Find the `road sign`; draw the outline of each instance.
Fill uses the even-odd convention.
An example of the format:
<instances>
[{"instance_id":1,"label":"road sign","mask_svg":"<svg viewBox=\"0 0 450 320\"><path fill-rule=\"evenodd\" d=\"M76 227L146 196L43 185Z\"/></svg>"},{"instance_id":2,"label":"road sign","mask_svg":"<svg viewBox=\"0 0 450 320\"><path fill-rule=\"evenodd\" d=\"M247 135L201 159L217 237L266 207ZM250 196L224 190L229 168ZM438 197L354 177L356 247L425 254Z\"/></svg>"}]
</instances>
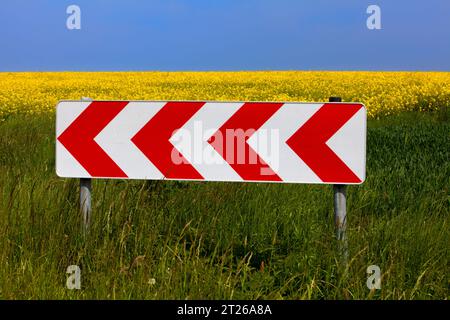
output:
<instances>
[{"instance_id":1,"label":"road sign","mask_svg":"<svg viewBox=\"0 0 450 320\"><path fill-rule=\"evenodd\" d=\"M182 180L276 182L344 184L361 184L365 179L366 141L366 111L364 105L357 103L298 103L252 102L154 101L61 101L57 106L56 135L56 172L61 177L85 178L161 179Z\"/></svg>"}]
</instances>

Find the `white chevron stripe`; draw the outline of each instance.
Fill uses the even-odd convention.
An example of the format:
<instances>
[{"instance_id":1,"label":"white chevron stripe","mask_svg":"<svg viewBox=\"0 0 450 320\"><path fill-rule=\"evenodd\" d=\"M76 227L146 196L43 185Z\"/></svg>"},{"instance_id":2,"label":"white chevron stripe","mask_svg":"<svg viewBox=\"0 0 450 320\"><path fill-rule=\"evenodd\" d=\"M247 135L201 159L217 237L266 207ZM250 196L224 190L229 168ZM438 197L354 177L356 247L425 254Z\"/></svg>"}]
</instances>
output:
<instances>
[{"instance_id":1,"label":"white chevron stripe","mask_svg":"<svg viewBox=\"0 0 450 320\"><path fill-rule=\"evenodd\" d=\"M207 141L244 103L219 103L207 103L180 129L171 137L170 141L180 152L197 170L206 180L219 181L242 181L242 179L222 157Z\"/></svg>"},{"instance_id":2,"label":"white chevron stripe","mask_svg":"<svg viewBox=\"0 0 450 320\"><path fill-rule=\"evenodd\" d=\"M69 152L58 140L56 143L56 172L59 177L67 177L86 178L90 178L91 176L79 163Z\"/></svg>"},{"instance_id":3,"label":"white chevron stripe","mask_svg":"<svg viewBox=\"0 0 450 320\"><path fill-rule=\"evenodd\" d=\"M326 143L347 166L356 174L361 181L365 181L365 164L366 160L365 158L366 152L365 148L366 144L366 111L363 106L359 111L338 130Z\"/></svg>"},{"instance_id":4,"label":"white chevron stripe","mask_svg":"<svg viewBox=\"0 0 450 320\"><path fill-rule=\"evenodd\" d=\"M56 172L59 177L68 177L87 178L91 177L89 174L58 140L56 142ZM67 128L88 106L92 102L88 101L84 102L72 101L63 101L57 104L56 111L57 114L56 119L56 137L59 137Z\"/></svg>"},{"instance_id":5,"label":"white chevron stripe","mask_svg":"<svg viewBox=\"0 0 450 320\"><path fill-rule=\"evenodd\" d=\"M136 146L130 139L167 103L163 102L130 102L94 139L126 174L130 179L162 179L163 175Z\"/></svg>"},{"instance_id":6,"label":"white chevron stripe","mask_svg":"<svg viewBox=\"0 0 450 320\"><path fill-rule=\"evenodd\" d=\"M260 156L281 178L285 182L297 182L320 183L323 182L285 142L324 104L304 104L286 103L248 140L248 143ZM268 136L272 139L278 139L278 146L274 145L274 141L268 141Z\"/></svg>"},{"instance_id":7,"label":"white chevron stripe","mask_svg":"<svg viewBox=\"0 0 450 320\"><path fill-rule=\"evenodd\" d=\"M56 114L57 112L56 119L57 119L56 124L56 134L58 138L62 134L69 125L89 106L92 101L61 101L56 108Z\"/></svg>"}]
</instances>

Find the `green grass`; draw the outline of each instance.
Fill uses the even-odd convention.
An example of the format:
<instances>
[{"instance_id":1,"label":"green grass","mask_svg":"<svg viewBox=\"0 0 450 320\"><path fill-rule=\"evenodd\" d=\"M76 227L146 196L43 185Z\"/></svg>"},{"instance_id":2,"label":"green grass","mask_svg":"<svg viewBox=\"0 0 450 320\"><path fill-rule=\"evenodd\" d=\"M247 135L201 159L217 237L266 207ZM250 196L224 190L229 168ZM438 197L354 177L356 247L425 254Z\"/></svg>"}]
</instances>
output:
<instances>
[{"instance_id":1,"label":"green grass","mask_svg":"<svg viewBox=\"0 0 450 320\"><path fill-rule=\"evenodd\" d=\"M157 181L94 180L93 185L93 223L89 236L83 241L78 203L78 179L59 179L54 172L54 118L47 116L12 116L0 124L0 299L87 299L94 298L117 299L417 299L445 299L449 297L450 127L448 111L436 114L411 113L369 122L368 135L367 180L363 185L348 187L348 211L349 263L347 269L340 267L333 227L333 195L331 186L283 184L212 183ZM82 290L66 290L66 268L74 263L82 268ZM381 290L371 291L366 288L366 268L373 264L380 266L383 277Z\"/></svg>"}]
</instances>

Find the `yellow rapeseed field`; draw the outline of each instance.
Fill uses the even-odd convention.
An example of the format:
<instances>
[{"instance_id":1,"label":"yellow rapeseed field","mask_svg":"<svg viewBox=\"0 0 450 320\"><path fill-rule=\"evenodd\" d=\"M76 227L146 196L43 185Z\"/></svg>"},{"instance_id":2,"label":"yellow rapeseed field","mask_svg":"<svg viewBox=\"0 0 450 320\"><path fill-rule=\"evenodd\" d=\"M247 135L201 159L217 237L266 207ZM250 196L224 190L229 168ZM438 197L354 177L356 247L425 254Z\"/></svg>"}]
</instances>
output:
<instances>
[{"instance_id":1,"label":"yellow rapeseed field","mask_svg":"<svg viewBox=\"0 0 450 320\"><path fill-rule=\"evenodd\" d=\"M406 110L424 111L433 110L450 106L450 72L342 72L288 71L262 71L260 72L75 72L58 72L0 73L0 119L4 119L9 115L17 113L39 113L54 112L57 101L64 99L79 99L86 96L94 99L127 100L206 100L289 101L327 101L329 96L338 95L346 101L358 101L367 105L369 117L376 117Z\"/></svg>"}]
</instances>

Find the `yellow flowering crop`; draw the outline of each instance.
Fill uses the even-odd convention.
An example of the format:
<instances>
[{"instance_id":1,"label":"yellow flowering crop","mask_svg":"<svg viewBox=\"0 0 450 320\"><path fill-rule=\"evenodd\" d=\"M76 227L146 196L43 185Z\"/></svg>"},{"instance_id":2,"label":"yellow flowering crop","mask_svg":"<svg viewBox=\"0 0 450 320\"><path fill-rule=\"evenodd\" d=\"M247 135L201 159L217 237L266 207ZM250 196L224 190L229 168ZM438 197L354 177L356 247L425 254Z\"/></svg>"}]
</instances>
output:
<instances>
[{"instance_id":1,"label":"yellow flowering crop","mask_svg":"<svg viewBox=\"0 0 450 320\"><path fill-rule=\"evenodd\" d=\"M79 99L85 96L93 99L124 100L193 100L270 101L327 101L329 96L341 96L344 101L362 102L367 106L369 118L406 110L423 111L434 110L450 106L450 72L337 72L295 71L269 71L267 72L98 72L0 73L0 119L15 113L39 113L54 112L57 101L64 99Z\"/></svg>"}]
</instances>

